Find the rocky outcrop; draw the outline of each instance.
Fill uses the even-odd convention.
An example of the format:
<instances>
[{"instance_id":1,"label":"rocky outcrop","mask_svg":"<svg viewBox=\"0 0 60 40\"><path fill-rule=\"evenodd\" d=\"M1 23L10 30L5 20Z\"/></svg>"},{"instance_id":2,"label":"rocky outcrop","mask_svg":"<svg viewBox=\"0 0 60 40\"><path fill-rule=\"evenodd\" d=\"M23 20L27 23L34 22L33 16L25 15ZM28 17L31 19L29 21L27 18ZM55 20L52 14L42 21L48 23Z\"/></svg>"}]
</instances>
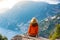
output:
<instances>
[{"instance_id":1,"label":"rocky outcrop","mask_svg":"<svg viewBox=\"0 0 60 40\"><path fill-rule=\"evenodd\" d=\"M10 40L41 40L40 37L33 37L21 35L17 35L15 36Z\"/></svg>"},{"instance_id":2,"label":"rocky outcrop","mask_svg":"<svg viewBox=\"0 0 60 40\"><path fill-rule=\"evenodd\" d=\"M11 40L49 40L49 39L41 37L32 37L25 35L18 35L14 36ZM60 39L56 39L56 40L60 40Z\"/></svg>"}]
</instances>

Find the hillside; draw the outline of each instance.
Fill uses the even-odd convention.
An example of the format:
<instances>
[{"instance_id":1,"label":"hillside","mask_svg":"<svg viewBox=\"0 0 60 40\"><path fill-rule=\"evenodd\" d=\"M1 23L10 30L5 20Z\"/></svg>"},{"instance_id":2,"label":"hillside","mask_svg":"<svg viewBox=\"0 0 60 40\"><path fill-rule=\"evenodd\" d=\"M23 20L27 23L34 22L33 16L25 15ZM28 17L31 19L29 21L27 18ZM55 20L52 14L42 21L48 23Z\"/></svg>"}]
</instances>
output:
<instances>
[{"instance_id":1,"label":"hillside","mask_svg":"<svg viewBox=\"0 0 60 40\"><path fill-rule=\"evenodd\" d=\"M60 14L58 14L52 17L47 18L40 22L41 29L40 27L41 30L40 33L40 37L41 36L48 38L51 32L53 32L53 30L54 30L57 23L60 24Z\"/></svg>"}]
</instances>

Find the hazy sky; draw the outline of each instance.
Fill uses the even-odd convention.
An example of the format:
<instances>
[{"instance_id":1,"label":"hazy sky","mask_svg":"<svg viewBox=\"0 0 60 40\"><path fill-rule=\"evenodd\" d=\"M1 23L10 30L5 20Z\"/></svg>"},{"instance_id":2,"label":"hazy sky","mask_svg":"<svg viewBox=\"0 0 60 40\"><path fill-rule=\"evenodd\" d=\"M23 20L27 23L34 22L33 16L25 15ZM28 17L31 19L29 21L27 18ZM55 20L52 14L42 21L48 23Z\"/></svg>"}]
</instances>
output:
<instances>
[{"instance_id":1,"label":"hazy sky","mask_svg":"<svg viewBox=\"0 0 60 40\"><path fill-rule=\"evenodd\" d=\"M60 0L0 0L0 14L1 14L6 11L12 8L13 8L14 5L19 2L25 1L29 1L38 2L42 2L40 1L46 2L50 4L56 4L60 2Z\"/></svg>"}]
</instances>

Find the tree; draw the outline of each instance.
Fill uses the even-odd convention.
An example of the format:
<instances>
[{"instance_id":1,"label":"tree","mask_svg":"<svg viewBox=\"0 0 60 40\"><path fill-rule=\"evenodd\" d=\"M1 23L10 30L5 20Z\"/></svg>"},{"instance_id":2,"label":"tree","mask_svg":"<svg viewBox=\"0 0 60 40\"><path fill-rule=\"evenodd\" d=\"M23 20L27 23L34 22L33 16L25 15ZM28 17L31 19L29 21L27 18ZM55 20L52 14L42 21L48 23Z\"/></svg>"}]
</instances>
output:
<instances>
[{"instance_id":1,"label":"tree","mask_svg":"<svg viewBox=\"0 0 60 40\"><path fill-rule=\"evenodd\" d=\"M49 36L50 40L54 40L58 38L60 38L60 24L57 24L56 26L53 34Z\"/></svg>"},{"instance_id":2,"label":"tree","mask_svg":"<svg viewBox=\"0 0 60 40\"><path fill-rule=\"evenodd\" d=\"M2 35L0 33L0 40L2 40Z\"/></svg>"},{"instance_id":3,"label":"tree","mask_svg":"<svg viewBox=\"0 0 60 40\"><path fill-rule=\"evenodd\" d=\"M3 37L2 40L8 40L7 37Z\"/></svg>"},{"instance_id":4,"label":"tree","mask_svg":"<svg viewBox=\"0 0 60 40\"><path fill-rule=\"evenodd\" d=\"M3 36L0 34L0 40L8 40L7 37Z\"/></svg>"}]
</instances>

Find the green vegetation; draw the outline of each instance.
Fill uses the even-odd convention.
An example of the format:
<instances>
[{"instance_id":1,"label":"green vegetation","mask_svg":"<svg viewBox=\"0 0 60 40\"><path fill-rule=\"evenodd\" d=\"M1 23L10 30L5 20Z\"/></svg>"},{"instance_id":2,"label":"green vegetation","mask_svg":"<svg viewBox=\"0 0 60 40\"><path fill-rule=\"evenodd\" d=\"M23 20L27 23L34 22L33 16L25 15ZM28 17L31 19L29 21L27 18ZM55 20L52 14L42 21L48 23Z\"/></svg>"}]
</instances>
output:
<instances>
[{"instance_id":1,"label":"green vegetation","mask_svg":"<svg viewBox=\"0 0 60 40\"><path fill-rule=\"evenodd\" d=\"M0 40L8 40L7 37L3 36L0 34Z\"/></svg>"},{"instance_id":2,"label":"green vegetation","mask_svg":"<svg viewBox=\"0 0 60 40\"><path fill-rule=\"evenodd\" d=\"M57 24L53 34L49 36L50 40L54 40L60 38L60 24Z\"/></svg>"}]
</instances>

